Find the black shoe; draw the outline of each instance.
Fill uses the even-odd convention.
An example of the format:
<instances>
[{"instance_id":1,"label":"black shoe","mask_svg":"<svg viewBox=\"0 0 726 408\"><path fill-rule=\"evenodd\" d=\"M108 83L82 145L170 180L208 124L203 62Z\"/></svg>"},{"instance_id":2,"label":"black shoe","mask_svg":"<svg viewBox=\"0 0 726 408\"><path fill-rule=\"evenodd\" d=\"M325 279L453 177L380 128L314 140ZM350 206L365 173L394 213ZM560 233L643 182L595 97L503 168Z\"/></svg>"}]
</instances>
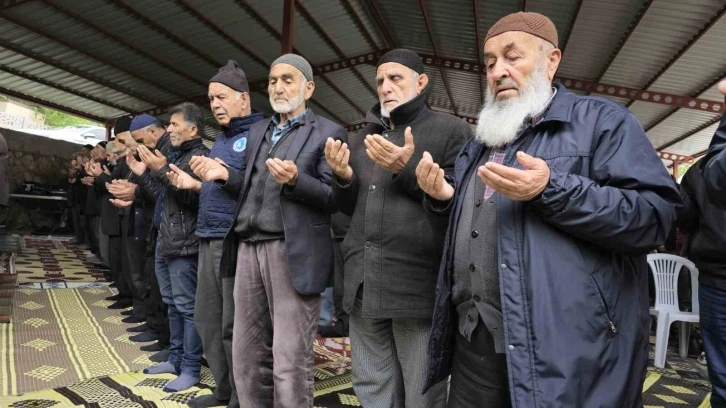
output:
<instances>
[{"instance_id":1,"label":"black shoe","mask_svg":"<svg viewBox=\"0 0 726 408\"><path fill-rule=\"evenodd\" d=\"M127 332L134 333L141 333L149 330L149 327L147 323L145 323L138 326L131 327L126 329Z\"/></svg>"},{"instance_id":2,"label":"black shoe","mask_svg":"<svg viewBox=\"0 0 726 408\"><path fill-rule=\"evenodd\" d=\"M122 322L126 323L135 324L141 323L145 321L143 318L139 318L135 316L131 315L132 316L127 316L126 318L122 319Z\"/></svg>"},{"instance_id":3,"label":"black shoe","mask_svg":"<svg viewBox=\"0 0 726 408\"><path fill-rule=\"evenodd\" d=\"M128 339L134 342L150 342L158 340L160 338L160 334L149 331L148 331L129 337L130 338Z\"/></svg>"},{"instance_id":4,"label":"black shoe","mask_svg":"<svg viewBox=\"0 0 726 408\"><path fill-rule=\"evenodd\" d=\"M193 399L187 402L187 406L194 408L203 408L223 406L227 406L230 400L220 400L216 399L213 395L207 394Z\"/></svg>"},{"instance_id":5,"label":"black shoe","mask_svg":"<svg viewBox=\"0 0 726 408\"><path fill-rule=\"evenodd\" d=\"M150 352L157 352L165 350L166 348L162 346L157 342L154 342L156 343L141 346L140 349L141 351Z\"/></svg>"},{"instance_id":6,"label":"black shoe","mask_svg":"<svg viewBox=\"0 0 726 408\"><path fill-rule=\"evenodd\" d=\"M131 310L125 310L120 313L120 314L124 316L129 316L133 315L133 311Z\"/></svg>"},{"instance_id":7,"label":"black shoe","mask_svg":"<svg viewBox=\"0 0 726 408\"><path fill-rule=\"evenodd\" d=\"M125 301L116 301L116 302L109 306L108 305L108 309L117 310L124 309L128 308L132 306L131 302Z\"/></svg>"},{"instance_id":8,"label":"black shoe","mask_svg":"<svg viewBox=\"0 0 726 408\"><path fill-rule=\"evenodd\" d=\"M160 363L168 361L170 351L167 349L164 350L160 351L159 352L148 357L149 360L153 362Z\"/></svg>"},{"instance_id":9,"label":"black shoe","mask_svg":"<svg viewBox=\"0 0 726 408\"><path fill-rule=\"evenodd\" d=\"M120 299L120 295L116 294L105 298L105 300L110 301L116 302L117 301Z\"/></svg>"}]
</instances>

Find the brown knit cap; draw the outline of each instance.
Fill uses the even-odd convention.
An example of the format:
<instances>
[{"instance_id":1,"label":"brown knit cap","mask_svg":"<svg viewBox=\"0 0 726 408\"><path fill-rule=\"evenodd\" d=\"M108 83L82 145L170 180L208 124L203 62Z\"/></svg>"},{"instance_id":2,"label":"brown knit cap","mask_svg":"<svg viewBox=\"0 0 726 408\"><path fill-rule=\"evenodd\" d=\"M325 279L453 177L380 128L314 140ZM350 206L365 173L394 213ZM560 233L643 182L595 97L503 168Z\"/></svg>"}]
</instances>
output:
<instances>
[{"instance_id":1,"label":"brown knit cap","mask_svg":"<svg viewBox=\"0 0 726 408\"><path fill-rule=\"evenodd\" d=\"M549 18L541 14L532 12L517 12L504 17L492 26L488 32L484 42L495 36L512 31L518 31L525 32L543 39L551 43L556 47L558 46L558 34L554 24Z\"/></svg>"}]
</instances>

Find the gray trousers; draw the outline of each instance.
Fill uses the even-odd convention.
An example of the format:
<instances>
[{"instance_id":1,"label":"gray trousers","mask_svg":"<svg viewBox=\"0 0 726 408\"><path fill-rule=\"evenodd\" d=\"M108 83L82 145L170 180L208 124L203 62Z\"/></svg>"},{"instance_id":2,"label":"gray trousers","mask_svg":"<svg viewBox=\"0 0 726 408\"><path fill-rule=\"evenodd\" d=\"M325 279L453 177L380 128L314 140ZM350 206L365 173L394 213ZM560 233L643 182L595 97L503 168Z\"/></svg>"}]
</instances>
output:
<instances>
[{"instance_id":1,"label":"gray trousers","mask_svg":"<svg viewBox=\"0 0 726 408\"><path fill-rule=\"evenodd\" d=\"M109 249L109 236L103 233L100 221L99 220L97 233L99 244L99 251L101 260L108 265L110 256Z\"/></svg>"},{"instance_id":2,"label":"gray trousers","mask_svg":"<svg viewBox=\"0 0 726 408\"><path fill-rule=\"evenodd\" d=\"M234 277L223 278L220 274L220 262L223 248L222 239L200 239L195 310L195 323L203 344L204 353L215 381L216 385L213 395L217 400L230 400L228 407L239 407L232 368L232 342L234 319Z\"/></svg>"},{"instance_id":3,"label":"gray trousers","mask_svg":"<svg viewBox=\"0 0 726 408\"><path fill-rule=\"evenodd\" d=\"M355 301L350 317L350 333L352 361L353 388L363 407L369 408L395 408L414 407L418 408L445 407L446 403L447 384L445 380L430 389L426 394L422 394L428 367L428 341L431 328L431 319L381 319L363 318L362 313L362 288Z\"/></svg>"},{"instance_id":4,"label":"gray trousers","mask_svg":"<svg viewBox=\"0 0 726 408\"><path fill-rule=\"evenodd\" d=\"M239 246L234 295L235 305L235 318L233 334L233 360L234 374L240 407L309 408L313 406L314 364L314 352L313 347L320 310L320 295L302 296L293 287L286 261L285 240L271 240L254 243L241 242Z\"/></svg>"}]
</instances>

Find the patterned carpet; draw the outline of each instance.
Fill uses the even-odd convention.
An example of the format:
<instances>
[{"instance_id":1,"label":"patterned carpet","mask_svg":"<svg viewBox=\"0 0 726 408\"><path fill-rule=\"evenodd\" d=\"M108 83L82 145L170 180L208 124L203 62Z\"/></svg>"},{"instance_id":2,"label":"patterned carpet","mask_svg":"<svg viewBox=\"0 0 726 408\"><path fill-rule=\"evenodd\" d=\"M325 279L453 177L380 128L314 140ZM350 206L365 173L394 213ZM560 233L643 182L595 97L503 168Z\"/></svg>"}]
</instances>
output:
<instances>
[{"instance_id":1,"label":"patterned carpet","mask_svg":"<svg viewBox=\"0 0 726 408\"><path fill-rule=\"evenodd\" d=\"M117 311L106 309L110 302L103 299L112 294L108 287L93 287L84 289L42 289L18 288L15 295L13 318L11 324L0 324L0 407L64 407L77 405L96 406L177 406L196 396L211 392L214 382L208 369L203 367L201 385L185 392L172 394L162 392L163 385L174 376L147 376L135 371L154 364L146 358L151 354L139 351L138 344L128 340L129 334L124 330L132 325L123 324ZM350 346L347 339L319 339L315 342L316 407L359 406L356 398L345 390L352 388L350 378Z\"/></svg>"},{"instance_id":2,"label":"patterned carpet","mask_svg":"<svg viewBox=\"0 0 726 408\"><path fill-rule=\"evenodd\" d=\"M68 243L69 238L61 237L49 237L23 236L24 248L21 254L16 258L16 265L18 276L18 286L35 286L41 284L52 287L65 286L67 285L52 285L73 282L105 282L102 270L87 261L85 248Z\"/></svg>"}]
</instances>

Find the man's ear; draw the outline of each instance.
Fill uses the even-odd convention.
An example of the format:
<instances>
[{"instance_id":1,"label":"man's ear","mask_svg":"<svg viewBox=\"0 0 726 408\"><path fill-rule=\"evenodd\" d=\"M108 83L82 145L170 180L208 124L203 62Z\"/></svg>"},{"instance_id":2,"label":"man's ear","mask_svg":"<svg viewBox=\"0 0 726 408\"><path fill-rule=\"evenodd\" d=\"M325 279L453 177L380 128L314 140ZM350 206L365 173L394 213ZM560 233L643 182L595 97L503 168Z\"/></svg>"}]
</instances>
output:
<instances>
[{"instance_id":1,"label":"man's ear","mask_svg":"<svg viewBox=\"0 0 726 408\"><path fill-rule=\"evenodd\" d=\"M418 76L417 81L416 87L417 91L417 94L420 94L425 88L428 84L429 80L427 74L423 73Z\"/></svg>"}]
</instances>

